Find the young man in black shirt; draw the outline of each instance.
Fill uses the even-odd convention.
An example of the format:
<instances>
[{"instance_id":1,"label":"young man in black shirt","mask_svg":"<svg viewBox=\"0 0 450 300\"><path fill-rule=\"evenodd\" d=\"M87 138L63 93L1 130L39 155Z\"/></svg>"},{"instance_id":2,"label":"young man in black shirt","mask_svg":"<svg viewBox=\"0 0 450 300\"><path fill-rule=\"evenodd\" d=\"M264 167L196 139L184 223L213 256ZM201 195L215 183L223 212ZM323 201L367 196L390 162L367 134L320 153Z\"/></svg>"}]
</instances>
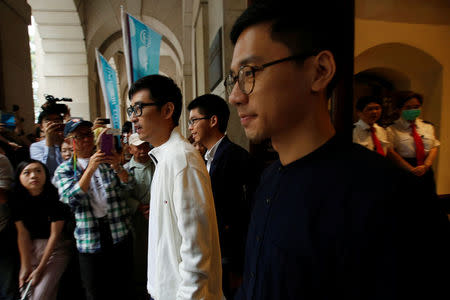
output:
<instances>
[{"instance_id":1,"label":"young man in black shirt","mask_svg":"<svg viewBox=\"0 0 450 300\"><path fill-rule=\"evenodd\" d=\"M256 143L269 137L280 158L263 175L255 197L255 203L247 238L243 284L236 299L407 299L410 293L416 296L431 296L444 286L435 269L444 263L439 261L448 236L443 236L445 223L433 201L420 191L411 194L412 179L379 156L336 135L328 111L328 101L340 70L339 1L301 2L301 8L288 1L257 1L238 18L232 29L231 40L235 44L230 73L225 82L229 95L229 101L236 107L247 137Z\"/></svg>"}]
</instances>

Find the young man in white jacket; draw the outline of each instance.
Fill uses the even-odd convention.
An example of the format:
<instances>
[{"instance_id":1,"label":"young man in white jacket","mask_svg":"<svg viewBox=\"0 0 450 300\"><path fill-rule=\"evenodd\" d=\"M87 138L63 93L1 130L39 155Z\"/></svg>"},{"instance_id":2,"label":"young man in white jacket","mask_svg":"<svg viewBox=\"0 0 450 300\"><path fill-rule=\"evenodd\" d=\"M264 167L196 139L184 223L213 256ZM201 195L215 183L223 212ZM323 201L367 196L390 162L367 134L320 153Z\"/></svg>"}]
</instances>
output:
<instances>
[{"instance_id":1,"label":"young man in white jacket","mask_svg":"<svg viewBox=\"0 0 450 300\"><path fill-rule=\"evenodd\" d=\"M151 75L140 79L131 86L129 93L131 104L127 112L135 126L140 139L148 142L155 147L149 153L156 166L151 189L149 226L148 279L147 288L153 300L193 299L222 299L221 277L222 275L220 250L216 217L210 179L204 163L200 155L180 133L177 127L182 108L182 93L172 79L159 75Z\"/></svg>"}]
</instances>

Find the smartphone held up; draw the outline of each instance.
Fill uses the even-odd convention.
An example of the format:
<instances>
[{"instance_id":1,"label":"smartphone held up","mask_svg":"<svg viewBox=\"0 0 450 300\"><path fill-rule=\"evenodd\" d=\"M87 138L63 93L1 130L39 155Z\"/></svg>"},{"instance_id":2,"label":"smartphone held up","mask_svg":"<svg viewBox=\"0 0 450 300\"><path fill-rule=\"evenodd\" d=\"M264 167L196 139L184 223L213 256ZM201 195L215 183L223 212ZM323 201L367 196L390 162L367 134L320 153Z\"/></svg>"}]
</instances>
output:
<instances>
[{"instance_id":1,"label":"smartphone held up","mask_svg":"<svg viewBox=\"0 0 450 300\"><path fill-rule=\"evenodd\" d=\"M113 154L114 142L114 136L117 135L116 129L109 129L111 128L107 129L100 135L100 139L98 145L100 150L106 154L107 155L111 155Z\"/></svg>"}]
</instances>

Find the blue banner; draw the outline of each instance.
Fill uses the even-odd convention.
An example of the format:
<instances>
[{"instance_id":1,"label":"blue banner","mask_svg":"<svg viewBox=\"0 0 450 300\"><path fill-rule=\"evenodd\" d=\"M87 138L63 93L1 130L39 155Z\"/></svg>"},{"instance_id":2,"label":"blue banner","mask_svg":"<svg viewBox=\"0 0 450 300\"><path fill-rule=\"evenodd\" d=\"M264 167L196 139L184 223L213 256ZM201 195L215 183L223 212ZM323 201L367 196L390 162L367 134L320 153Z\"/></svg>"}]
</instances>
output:
<instances>
[{"instance_id":1,"label":"blue banner","mask_svg":"<svg viewBox=\"0 0 450 300\"><path fill-rule=\"evenodd\" d=\"M130 55L132 74L132 80L133 82L145 76L159 73L160 49L162 36L143 23L128 14L129 39Z\"/></svg>"},{"instance_id":2,"label":"blue banner","mask_svg":"<svg viewBox=\"0 0 450 300\"><path fill-rule=\"evenodd\" d=\"M112 128L121 129L120 116L120 106L118 94L118 89L116 73L115 71L101 54L97 52L98 63L99 67L99 72L101 84L105 101L105 105L108 116L111 120Z\"/></svg>"}]
</instances>

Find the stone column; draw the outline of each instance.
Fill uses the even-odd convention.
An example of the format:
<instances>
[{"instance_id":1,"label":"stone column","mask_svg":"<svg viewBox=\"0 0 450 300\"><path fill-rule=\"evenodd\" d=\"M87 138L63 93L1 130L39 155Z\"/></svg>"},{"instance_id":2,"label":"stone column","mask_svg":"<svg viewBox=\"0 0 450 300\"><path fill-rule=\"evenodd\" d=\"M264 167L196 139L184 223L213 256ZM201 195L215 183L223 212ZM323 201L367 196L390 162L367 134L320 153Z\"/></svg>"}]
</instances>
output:
<instances>
[{"instance_id":1,"label":"stone column","mask_svg":"<svg viewBox=\"0 0 450 300\"><path fill-rule=\"evenodd\" d=\"M32 78L30 54L28 30L28 26L31 22L31 9L25 0L0 0L0 105L0 109L3 111L11 112L13 103L20 106L21 116L25 119L24 128L26 133L31 132L34 124L34 108L32 88Z\"/></svg>"},{"instance_id":2,"label":"stone column","mask_svg":"<svg viewBox=\"0 0 450 300\"><path fill-rule=\"evenodd\" d=\"M43 1L29 0L37 26L38 33L40 38L37 42L41 51L39 59L42 72L39 81L39 92L40 96L39 101L44 102L43 94L51 94L59 98L64 97L73 98L73 103L67 103L71 110L72 117L81 117L85 119L90 119L87 57L83 31L77 9L73 0L61 0L57 2L48 3Z\"/></svg>"}]
</instances>

